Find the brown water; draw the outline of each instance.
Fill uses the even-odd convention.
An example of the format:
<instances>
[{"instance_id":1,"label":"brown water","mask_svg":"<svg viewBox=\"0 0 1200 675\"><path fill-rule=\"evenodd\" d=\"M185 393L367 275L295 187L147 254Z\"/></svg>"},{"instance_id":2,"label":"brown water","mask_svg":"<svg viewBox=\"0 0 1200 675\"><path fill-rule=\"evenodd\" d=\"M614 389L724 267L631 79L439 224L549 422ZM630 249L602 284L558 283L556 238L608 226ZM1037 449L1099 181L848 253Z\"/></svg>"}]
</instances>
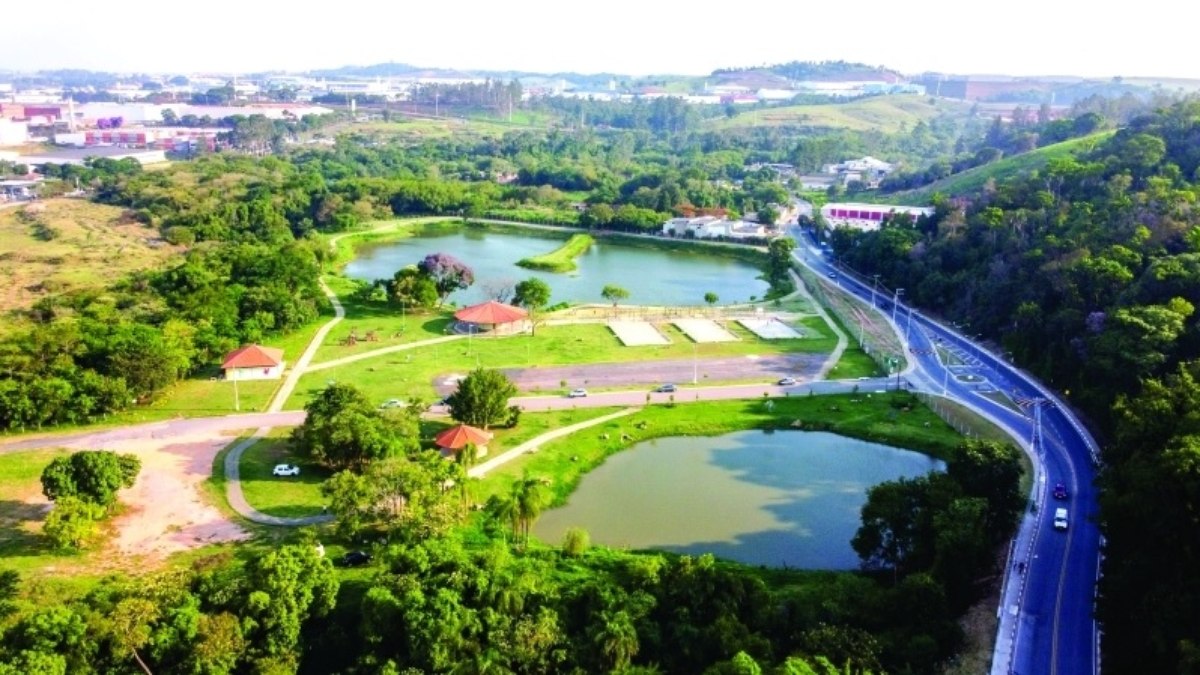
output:
<instances>
[{"instance_id":1,"label":"brown water","mask_svg":"<svg viewBox=\"0 0 1200 675\"><path fill-rule=\"evenodd\" d=\"M657 549L692 554L707 553L749 564L812 569L851 569L860 563L849 543L860 523L860 512L869 487L888 480L944 470L944 463L920 453L820 432L785 431L767 432L754 430L713 437L671 437L638 444L609 458L604 464L586 475L565 506L544 513L535 526L534 534L547 543L558 544L569 526L584 527L595 543L633 549Z\"/></svg>"}]
</instances>

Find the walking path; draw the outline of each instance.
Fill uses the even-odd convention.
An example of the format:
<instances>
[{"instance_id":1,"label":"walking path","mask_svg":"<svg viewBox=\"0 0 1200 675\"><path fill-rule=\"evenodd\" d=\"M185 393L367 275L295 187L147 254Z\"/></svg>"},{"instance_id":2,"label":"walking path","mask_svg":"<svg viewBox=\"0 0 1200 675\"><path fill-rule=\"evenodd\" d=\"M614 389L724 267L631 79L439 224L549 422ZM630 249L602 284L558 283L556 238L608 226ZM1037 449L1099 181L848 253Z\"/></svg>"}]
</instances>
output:
<instances>
[{"instance_id":1,"label":"walking path","mask_svg":"<svg viewBox=\"0 0 1200 675\"><path fill-rule=\"evenodd\" d=\"M310 341L303 354L294 364L283 384L276 393L269 407L267 412L279 412L293 392L300 378L309 368L309 364L333 327L345 317L345 311L337 296L322 278L319 282L322 290L332 303L336 316L320 328Z\"/></svg>"},{"instance_id":2,"label":"walking path","mask_svg":"<svg viewBox=\"0 0 1200 675\"><path fill-rule=\"evenodd\" d=\"M835 334L838 340L837 344L825 362L814 376L813 380L825 380L830 370L835 367L848 345L848 339L845 334L831 318L827 312L826 308L813 297L801 278L794 270L788 269L798 292L807 299L821 317Z\"/></svg>"},{"instance_id":3,"label":"walking path","mask_svg":"<svg viewBox=\"0 0 1200 675\"><path fill-rule=\"evenodd\" d=\"M481 478L487 473L525 453L538 447L550 441L589 427L594 426L641 411L641 407L632 407L593 419L588 420L547 432L527 441L468 470L468 477Z\"/></svg>"},{"instance_id":4,"label":"walking path","mask_svg":"<svg viewBox=\"0 0 1200 675\"><path fill-rule=\"evenodd\" d=\"M276 517L261 512L253 508L245 498L240 481L240 459L245 451L269 432L272 427L260 427L249 437L237 443L227 454L224 460L224 468L227 485L227 499L231 507L242 517L259 524L278 526L298 526L320 524L333 520L333 515L319 515L297 518Z\"/></svg>"},{"instance_id":5,"label":"walking path","mask_svg":"<svg viewBox=\"0 0 1200 675\"><path fill-rule=\"evenodd\" d=\"M453 334L441 337L390 346L322 362L306 368L305 372L314 372L392 353L467 338L467 335Z\"/></svg>"}]
</instances>

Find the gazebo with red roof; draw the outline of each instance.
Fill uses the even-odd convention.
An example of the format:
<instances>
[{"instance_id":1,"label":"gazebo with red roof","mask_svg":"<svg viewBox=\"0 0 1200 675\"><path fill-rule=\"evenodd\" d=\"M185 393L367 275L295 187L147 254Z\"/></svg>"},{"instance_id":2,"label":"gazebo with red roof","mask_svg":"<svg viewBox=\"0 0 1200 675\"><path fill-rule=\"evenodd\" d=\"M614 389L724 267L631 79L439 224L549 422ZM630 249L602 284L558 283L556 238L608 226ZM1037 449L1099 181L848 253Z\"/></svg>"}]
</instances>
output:
<instances>
[{"instance_id":1,"label":"gazebo with red roof","mask_svg":"<svg viewBox=\"0 0 1200 675\"><path fill-rule=\"evenodd\" d=\"M281 376L285 366L282 349L264 347L254 344L242 347L228 354L225 358L221 367L227 380L250 380L277 379Z\"/></svg>"},{"instance_id":2,"label":"gazebo with red roof","mask_svg":"<svg viewBox=\"0 0 1200 675\"><path fill-rule=\"evenodd\" d=\"M471 332L475 333L490 332L495 335L507 335L522 332L528 329L529 324L527 311L521 308L502 303L492 300L465 308L456 312L454 316L460 323L458 328L459 332ZM484 329L483 326L490 326L490 329Z\"/></svg>"},{"instance_id":3,"label":"gazebo with red roof","mask_svg":"<svg viewBox=\"0 0 1200 675\"><path fill-rule=\"evenodd\" d=\"M475 444L477 451L477 456L481 457L487 454L487 443L492 439L492 433L464 424L459 424L440 433L435 438L435 442L445 457L454 457L469 444Z\"/></svg>"}]
</instances>

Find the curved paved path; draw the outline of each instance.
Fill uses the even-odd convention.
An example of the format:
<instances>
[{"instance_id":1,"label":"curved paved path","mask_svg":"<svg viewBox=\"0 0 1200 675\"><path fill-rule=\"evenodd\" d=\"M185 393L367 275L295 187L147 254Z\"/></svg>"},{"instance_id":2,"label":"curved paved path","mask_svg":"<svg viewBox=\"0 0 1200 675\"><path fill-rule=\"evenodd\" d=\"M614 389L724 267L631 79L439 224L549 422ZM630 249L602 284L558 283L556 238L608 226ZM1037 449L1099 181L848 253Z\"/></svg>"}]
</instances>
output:
<instances>
[{"instance_id":1,"label":"curved paved path","mask_svg":"<svg viewBox=\"0 0 1200 675\"><path fill-rule=\"evenodd\" d=\"M322 278L319 282L322 290L332 303L336 316L320 328L310 341L300 358L295 362L283 384L276 393L269 407L267 412L279 412L294 390L301 377L309 368L309 364L333 327L345 317L345 311L337 296Z\"/></svg>"},{"instance_id":2,"label":"curved paved path","mask_svg":"<svg viewBox=\"0 0 1200 675\"><path fill-rule=\"evenodd\" d=\"M640 411L641 407L634 407L625 409L603 416L588 420L547 432L525 442L507 451L469 469L468 477L481 478L489 472L525 453L547 442L570 434L580 430Z\"/></svg>"},{"instance_id":3,"label":"curved paved path","mask_svg":"<svg viewBox=\"0 0 1200 675\"><path fill-rule=\"evenodd\" d=\"M240 441L224 457L224 468L227 485L226 493L229 504L241 516L255 523L276 526L299 526L325 523L333 520L333 515L320 515L298 518L289 518L272 516L254 509L245 498L240 481L240 460L245 451L269 432L272 427L260 427L251 436Z\"/></svg>"}]
</instances>

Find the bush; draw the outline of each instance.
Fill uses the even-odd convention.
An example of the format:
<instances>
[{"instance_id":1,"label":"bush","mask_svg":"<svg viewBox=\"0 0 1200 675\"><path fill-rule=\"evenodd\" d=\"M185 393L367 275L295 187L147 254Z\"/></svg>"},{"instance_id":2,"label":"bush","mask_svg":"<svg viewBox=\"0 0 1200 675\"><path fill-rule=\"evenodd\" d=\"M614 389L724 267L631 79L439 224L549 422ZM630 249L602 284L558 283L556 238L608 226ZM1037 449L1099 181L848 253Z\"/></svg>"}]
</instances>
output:
<instances>
[{"instance_id":1,"label":"bush","mask_svg":"<svg viewBox=\"0 0 1200 675\"><path fill-rule=\"evenodd\" d=\"M58 548L84 548L94 539L98 532L97 522L105 513L105 506L74 497L61 497L56 503L54 508L47 517L43 531Z\"/></svg>"},{"instance_id":2,"label":"bush","mask_svg":"<svg viewBox=\"0 0 1200 675\"><path fill-rule=\"evenodd\" d=\"M572 527L567 530L564 536L562 547L562 552L564 556L576 558L582 556L590 546L590 538L589 533L585 529L577 527Z\"/></svg>"},{"instance_id":3,"label":"bush","mask_svg":"<svg viewBox=\"0 0 1200 675\"><path fill-rule=\"evenodd\" d=\"M519 423L522 412L521 406L513 405L508 408L508 416L505 425L506 428L515 428Z\"/></svg>"},{"instance_id":4,"label":"bush","mask_svg":"<svg viewBox=\"0 0 1200 675\"><path fill-rule=\"evenodd\" d=\"M174 245L178 245L189 246L195 243L196 238L194 233L190 228L183 226L174 226L166 229L163 233L164 239L168 242Z\"/></svg>"}]
</instances>

